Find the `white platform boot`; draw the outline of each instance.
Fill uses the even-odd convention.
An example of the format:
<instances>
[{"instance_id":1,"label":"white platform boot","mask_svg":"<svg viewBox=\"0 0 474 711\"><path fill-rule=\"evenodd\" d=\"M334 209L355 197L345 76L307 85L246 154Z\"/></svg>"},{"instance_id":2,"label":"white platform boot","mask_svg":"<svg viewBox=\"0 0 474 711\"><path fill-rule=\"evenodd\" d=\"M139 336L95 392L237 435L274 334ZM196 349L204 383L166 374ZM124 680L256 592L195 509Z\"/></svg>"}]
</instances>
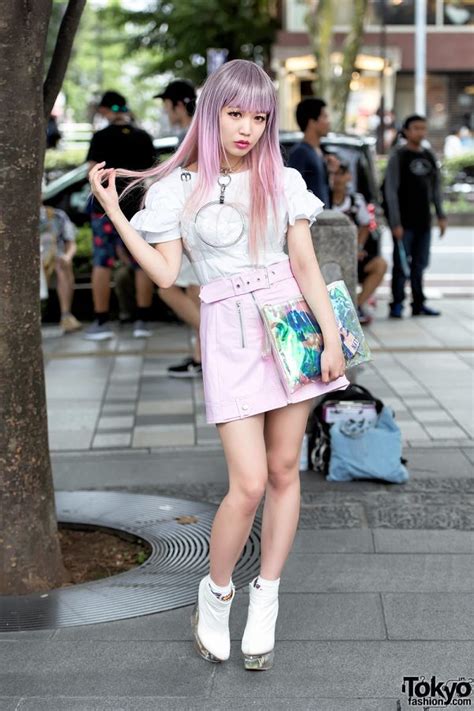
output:
<instances>
[{"instance_id":1,"label":"white platform boot","mask_svg":"<svg viewBox=\"0 0 474 711\"><path fill-rule=\"evenodd\" d=\"M256 587L257 577L249 585L249 607L247 621L242 641L242 651L244 658L244 667L249 670L268 670L273 666L275 638L275 627L279 609L278 596L279 581L271 581L273 585Z\"/></svg>"},{"instance_id":2,"label":"white platform boot","mask_svg":"<svg viewBox=\"0 0 474 711\"><path fill-rule=\"evenodd\" d=\"M235 596L235 588L232 583L231 597L227 600L222 600L216 597L212 592L209 585L210 576L208 575L200 581L198 601L193 611L191 621L197 651L206 660L214 663L218 663L227 660L230 655L230 643L229 620L231 605Z\"/></svg>"}]
</instances>

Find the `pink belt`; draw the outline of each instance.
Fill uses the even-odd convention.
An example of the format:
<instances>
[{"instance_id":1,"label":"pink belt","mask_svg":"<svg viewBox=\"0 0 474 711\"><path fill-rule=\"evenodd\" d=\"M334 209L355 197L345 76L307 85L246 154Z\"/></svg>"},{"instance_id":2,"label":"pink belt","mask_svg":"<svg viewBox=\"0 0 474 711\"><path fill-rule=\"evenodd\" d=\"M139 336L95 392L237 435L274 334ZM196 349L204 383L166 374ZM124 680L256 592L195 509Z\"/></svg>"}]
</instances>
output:
<instances>
[{"instance_id":1,"label":"pink belt","mask_svg":"<svg viewBox=\"0 0 474 711\"><path fill-rule=\"evenodd\" d=\"M261 267L239 273L232 276L215 280L201 287L200 292L200 299L205 303L209 303L267 288L280 281L293 277L289 259L284 261L276 263L267 267Z\"/></svg>"}]
</instances>

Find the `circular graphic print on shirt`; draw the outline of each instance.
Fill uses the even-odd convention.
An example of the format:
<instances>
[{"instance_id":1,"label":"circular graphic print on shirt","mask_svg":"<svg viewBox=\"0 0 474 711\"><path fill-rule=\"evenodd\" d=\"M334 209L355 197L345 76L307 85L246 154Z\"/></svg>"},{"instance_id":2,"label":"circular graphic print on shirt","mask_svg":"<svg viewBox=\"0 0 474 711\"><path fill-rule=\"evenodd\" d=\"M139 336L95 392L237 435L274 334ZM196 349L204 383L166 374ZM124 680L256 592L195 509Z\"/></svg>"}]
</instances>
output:
<instances>
[{"instance_id":1,"label":"circular graphic print on shirt","mask_svg":"<svg viewBox=\"0 0 474 711\"><path fill-rule=\"evenodd\" d=\"M411 161L409 168L412 173L417 176L425 176L429 175L432 171L433 167L430 161L425 158L421 157L415 159Z\"/></svg>"}]
</instances>

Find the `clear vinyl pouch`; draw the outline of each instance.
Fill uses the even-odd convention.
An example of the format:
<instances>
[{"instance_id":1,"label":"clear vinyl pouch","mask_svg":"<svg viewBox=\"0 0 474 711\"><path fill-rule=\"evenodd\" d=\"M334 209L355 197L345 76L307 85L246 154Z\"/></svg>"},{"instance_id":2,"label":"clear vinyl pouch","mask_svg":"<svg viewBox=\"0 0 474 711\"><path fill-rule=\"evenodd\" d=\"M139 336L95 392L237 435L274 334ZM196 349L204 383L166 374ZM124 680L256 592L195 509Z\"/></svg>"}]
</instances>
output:
<instances>
[{"instance_id":1,"label":"clear vinyl pouch","mask_svg":"<svg viewBox=\"0 0 474 711\"><path fill-rule=\"evenodd\" d=\"M314 315L302 295L278 304L262 304L259 308L272 348L282 381L288 393L291 394L306 384L319 379L321 375L321 355L324 347L322 333ZM347 369L371 361L371 353L358 318L357 313L345 283L341 280L329 284L327 288L339 330L345 360Z\"/></svg>"}]
</instances>

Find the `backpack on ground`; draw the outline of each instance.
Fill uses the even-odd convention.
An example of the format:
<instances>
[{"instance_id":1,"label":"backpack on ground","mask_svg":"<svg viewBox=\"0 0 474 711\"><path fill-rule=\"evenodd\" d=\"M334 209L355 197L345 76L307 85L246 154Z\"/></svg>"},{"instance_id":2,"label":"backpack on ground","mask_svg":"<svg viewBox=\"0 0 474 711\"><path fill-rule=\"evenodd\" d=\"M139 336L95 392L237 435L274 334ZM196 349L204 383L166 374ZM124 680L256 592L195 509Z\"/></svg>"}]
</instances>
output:
<instances>
[{"instance_id":1,"label":"backpack on ground","mask_svg":"<svg viewBox=\"0 0 474 711\"><path fill-rule=\"evenodd\" d=\"M350 481L356 479L378 479L396 483L404 483L408 480L409 474L404 465L406 461L402 456L402 442L400 429L395 421L393 411L384 405L381 400L373 396L367 388L357 384L351 384L346 390L325 395L311 414L308 424L308 460L312 469L324 474L328 481Z\"/></svg>"},{"instance_id":2,"label":"backpack on ground","mask_svg":"<svg viewBox=\"0 0 474 711\"><path fill-rule=\"evenodd\" d=\"M349 420L360 422L374 421L382 411L383 407L382 401L374 397L369 390L359 384L351 384L346 390L329 393L323 396L311 414L308 423L308 457L309 467L315 471L321 472L326 476L328 472L331 453L330 434L330 428L336 421Z\"/></svg>"}]
</instances>

